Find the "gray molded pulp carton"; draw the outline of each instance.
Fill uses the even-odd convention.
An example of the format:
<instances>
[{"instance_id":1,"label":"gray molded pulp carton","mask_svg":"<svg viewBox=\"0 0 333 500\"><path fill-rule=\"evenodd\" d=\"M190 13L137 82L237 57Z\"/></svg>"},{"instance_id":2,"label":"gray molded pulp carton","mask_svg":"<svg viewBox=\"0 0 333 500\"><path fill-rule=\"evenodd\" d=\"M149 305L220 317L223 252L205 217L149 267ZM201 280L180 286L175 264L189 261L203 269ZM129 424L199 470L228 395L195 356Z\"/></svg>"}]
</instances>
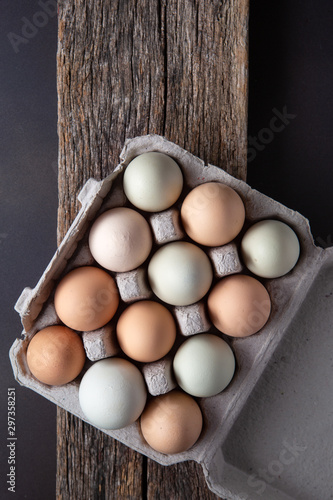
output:
<instances>
[{"instance_id":1,"label":"gray molded pulp carton","mask_svg":"<svg viewBox=\"0 0 333 500\"><path fill-rule=\"evenodd\" d=\"M325 250L314 245L308 222L304 217L253 189L244 182L234 178L221 169L204 163L183 149L160 136L150 135L127 140L120 157L120 163L111 175L101 181L90 179L81 190L79 197L82 206L72 225L36 286L24 289L15 306L20 316L24 330L20 339L16 339L10 350L10 357L15 377L20 384L37 392L85 421L78 402L79 377L69 384L59 387L45 385L37 381L30 373L26 363L26 350L30 339L41 328L59 322L52 304L55 284L67 272L74 267L93 264L87 245L87 235L93 219L108 208L125 205L126 199L122 190L122 172L135 156L148 151L161 151L173 157L181 167L188 189L207 181L220 181L234 188L245 202L247 225L261 219L273 218L283 220L295 230L301 244L301 256L295 268L284 277L263 281L272 298L272 311L268 322L260 332L247 338L228 338L237 360L236 373L230 385L221 393L213 397L198 399L204 416L204 429L198 441L189 451L173 455L165 455L151 449L144 441L137 422L125 428L114 431L101 430L125 444L164 465L193 459L202 465L209 488L220 497L235 500L255 499L280 500L284 499L327 500L333 497L333 453L333 354L332 311L333 253L331 247Z\"/></svg>"}]
</instances>

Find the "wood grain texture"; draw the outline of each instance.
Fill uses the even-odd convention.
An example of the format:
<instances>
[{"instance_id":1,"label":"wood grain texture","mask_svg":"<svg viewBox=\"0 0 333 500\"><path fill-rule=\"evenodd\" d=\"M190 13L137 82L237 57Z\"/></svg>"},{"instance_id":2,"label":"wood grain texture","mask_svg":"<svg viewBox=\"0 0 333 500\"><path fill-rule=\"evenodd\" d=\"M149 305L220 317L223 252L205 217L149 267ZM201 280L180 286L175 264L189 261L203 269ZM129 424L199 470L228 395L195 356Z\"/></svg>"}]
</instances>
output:
<instances>
[{"instance_id":1,"label":"wood grain texture","mask_svg":"<svg viewBox=\"0 0 333 500\"><path fill-rule=\"evenodd\" d=\"M169 0L115 0L111 2L99 0L59 0L58 51L57 62L58 82L59 185L58 242L62 239L78 211L77 194L89 176L100 180L114 169L126 138L149 133L160 134L208 162L221 167L239 178L246 179L248 25L248 0ZM62 410L58 408L57 425L57 498L62 500L121 499L177 500L218 498L207 489L201 468L198 464L190 462L164 467L135 452Z\"/></svg>"}]
</instances>

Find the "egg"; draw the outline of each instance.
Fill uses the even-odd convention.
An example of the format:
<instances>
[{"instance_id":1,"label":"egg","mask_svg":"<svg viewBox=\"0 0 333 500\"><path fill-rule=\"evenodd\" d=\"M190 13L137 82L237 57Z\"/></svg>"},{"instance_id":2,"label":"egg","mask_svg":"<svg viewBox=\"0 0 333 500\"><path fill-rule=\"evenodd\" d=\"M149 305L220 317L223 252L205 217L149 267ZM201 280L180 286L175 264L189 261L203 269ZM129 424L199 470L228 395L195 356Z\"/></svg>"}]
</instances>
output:
<instances>
[{"instance_id":1,"label":"egg","mask_svg":"<svg viewBox=\"0 0 333 500\"><path fill-rule=\"evenodd\" d=\"M135 210L124 207L119 207L108 210L98 217L92 226L89 235L89 248L95 260L103 267L108 270L116 272L125 272L130 271L138 267L147 259L152 247L152 235L149 224L143 216Z\"/></svg>"},{"instance_id":2,"label":"egg","mask_svg":"<svg viewBox=\"0 0 333 500\"><path fill-rule=\"evenodd\" d=\"M119 296L117 288L113 278L105 271L99 268L92 266L85 266L74 269L64 276L56 288L54 298L54 303L57 314L63 323L67 326L75 330L84 331L88 331L97 329L109 322L116 312L119 302Z\"/></svg>"},{"instance_id":3,"label":"egg","mask_svg":"<svg viewBox=\"0 0 333 500\"><path fill-rule=\"evenodd\" d=\"M143 300L132 304L126 308L120 316L117 325L116 330L118 342L120 347L125 354L134 360L142 362L153 362L165 356L171 350L176 338L176 326L175 321L170 311L163 305L157 302L147 300Z\"/></svg>"},{"instance_id":4,"label":"egg","mask_svg":"<svg viewBox=\"0 0 333 500\"><path fill-rule=\"evenodd\" d=\"M86 418L95 426L110 430L119 429L127 426L135 422L140 416L146 404L147 393L146 388L142 374L136 366L127 360L118 357L104 359L96 362L89 368L82 378L79 389L79 402L82 410Z\"/></svg>"},{"instance_id":5,"label":"egg","mask_svg":"<svg viewBox=\"0 0 333 500\"><path fill-rule=\"evenodd\" d=\"M253 334L259 331L266 323L269 317L271 309L271 302L269 294L265 287L256 279L250 276L239 274L235 274L221 279L213 288L208 297L207 305L210 318L215 327L222 332L230 336L237 337L245 337Z\"/></svg>"},{"instance_id":6,"label":"egg","mask_svg":"<svg viewBox=\"0 0 333 500\"><path fill-rule=\"evenodd\" d=\"M195 335L186 340L178 349L175 355L173 363L174 375L179 386L186 392L193 396L202 397L208 397L216 395L225 389L229 384L233 377L235 369L235 358L232 350L228 344L222 339L216 335L207 333Z\"/></svg>"},{"instance_id":7,"label":"egg","mask_svg":"<svg viewBox=\"0 0 333 500\"><path fill-rule=\"evenodd\" d=\"M28 344L27 353L27 362L29 369L34 377L44 384L53 385L57 386L67 384L76 378L82 370L86 360L85 352L82 340L78 334L72 330L64 326L60 326L56 325L47 327L36 333Z\"/></svg>"},{"instance_id":8,"label":"egg","mask_svg":"<svg viewBox=\"0 0 333 500\"><path fill-rule=\"evenodd\" d=\"M200 244L208 246L220 246L230 242L238 235L243 226L245 218L245 208L242 199L234 189L222 183L216 182L209 182L200 185L191 190L184 200L181 209L181 219L185 231L191 239Z\"/></svg>"},{"instance_id":9,"label":"egg","mask_svg":"<svg viewBox=\"0 0 333 500\"><path fill-rule=\"evenodd\" d=\"M165 210L175 203L179 197L181 193L183 185L183 178L181 170L176 162L169 156L160 152L148 152L138 156L131 161L125 170L123 180L123 186L125 194L131 203L138 208L150 212Z\"/></svg>"},{"instance_id":10,"label":"egg","mask_svg":"<svg viewBox=\"0 0 333 500\"><path fill-rule=\"evenodd\" d=\"M148 277L152 290L160 299L169 304L180 306L188 305L198 301L207 293L211 285L213 277L212 267L208 257L201 249L192 243L177 241L165 245L158 249L151 259L148 265Z\"/></svg>"},{"instance_id":11,"label":"egg","mask_svg":"<svg viewBox=\"0 0 333 500\"><path fill-rule=\"evenodd\" d=\"M241 251L243 260L247 268L253 273L258 276L266 278L277 278L283 276L293 269L299 259L300 251L300 245L296 234L286 223L276 220L264 220L256 223L248 229L241 241Z\"/></svg>"},{"instance_id":12,"label":"egg","mask_svg":"<svg viewBox=\"0 0 333 500\"><path fill-rule=\"evenodd\" d=\"M141 431L144 438L153 449L161 453L170 454L180 453L188 450L195 444L201 434L203 422L202 414L199 406L195 400L190 396L178 390L174 390L169 393L152 398L148 403L140 418Z\"/></svg>"}]
</instances>

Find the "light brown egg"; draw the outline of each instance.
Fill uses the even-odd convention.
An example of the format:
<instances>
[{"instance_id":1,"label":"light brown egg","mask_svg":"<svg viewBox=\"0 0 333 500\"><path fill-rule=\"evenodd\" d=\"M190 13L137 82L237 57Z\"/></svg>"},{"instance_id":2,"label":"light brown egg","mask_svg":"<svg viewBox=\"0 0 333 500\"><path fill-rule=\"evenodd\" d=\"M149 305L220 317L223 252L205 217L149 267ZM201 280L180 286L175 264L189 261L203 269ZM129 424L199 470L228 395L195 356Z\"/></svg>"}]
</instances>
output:
<instances>
[{"instance_id":1,"label":"light brown egg","mask_svg":"<svg viewBox=\"0 0 333 500\"><path fill-rule=\"evenodd\" d=\"M176 336L176 326L174 318L168 309L160 303L152 301L147 300L136 302L126 308L119 318L116 329L118 342L123 352L136 361L145 362L150 362L158 360L167 354L173 346Z\"/></svg>"},{"instance_id":2,"label":"light brown egg","mask_svg":"<svg viewBox=\"0 0 333 500\"><path fill-rule=\"evenodd\" d=\"M225 184L217 182L209 182L200 185L191 190L184 200L181 209L181 219L185 230L189 237L196 242L208 246L219 246L228 243L236 237L241 230L243 226L245 218L245 210L243 202L237 192Z\"/></svg>"},{"instance_id":3,"label":"light brown egg","mask_svg":"<svg viewBox=\"0 0 333 500\"><path fill-rule=\"evenodd\" d=\"M271 302L270 297L265 287L257 280L250 276L240 274L236 274L221 279L213 288L208 297L208 310L210 318L213 323L221 332L234 337L245 337L253 334L259 331L266 323L270 314L271 306Z\"/></svg>"},{"instance_id":4,"label":"light brown egg","mask_svg":"<svg viewBox=\"0 0 333 500\"><path fill-rule=\"evenodd\" d=\"M55 292L54 303L57 314L63 323L67 326L75 330L84 331L88 331L97 329L109 322L116 312L119 302L119 294L115 283L112 277L105 271L99 268L91 266L83 266L75 269L67 274L60 282L57 287Z\"/></svg>"},{"instance_id":5,"label":"light brown egg","mask_svg":"<svg viewBox=\"0 0 333 500\"><path fill-rule=\"evenodd\" d=\"M31 340L28 346L27 353L27 361L29 369L36 379L43 383L50 385L63 385L75 379L79 374L83 368L86 358L82 340L78 334L69 328L62 326L50 326L36 333Z\"/></svg>"},{"instance_id":6,"label":"light brown egg","mask_svg":"<svg viewBox=\"0 0 333 500\"><path fill-rule=\"evenodd\" d=\"M169 393L152 398L147 404L140 418L141 430L144 438L153 449L162 453L171 454L180 453L186 451L194 445L201 434L203 422L202 414L199 406L195 400L189 395L178 390L174 390Z\"/></svg>"}]
</instances>

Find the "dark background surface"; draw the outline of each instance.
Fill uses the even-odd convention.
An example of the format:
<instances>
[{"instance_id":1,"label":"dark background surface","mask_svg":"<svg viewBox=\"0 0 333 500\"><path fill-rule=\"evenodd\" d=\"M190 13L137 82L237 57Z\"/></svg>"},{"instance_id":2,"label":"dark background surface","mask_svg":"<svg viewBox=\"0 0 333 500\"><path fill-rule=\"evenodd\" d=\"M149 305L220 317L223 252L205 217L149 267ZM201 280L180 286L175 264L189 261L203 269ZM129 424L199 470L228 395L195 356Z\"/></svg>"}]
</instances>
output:
<instances>
[{"instance_id":1,"label":"dark background surface","mask_svg":"<svg viewBox=\"0 0 333 500\"><path fill-rule=\"evenodd\" d=\"M39 395L18 385L14 380L8 357L9 348L21 331L19 316L12 308L25 285L34 287L56 249L57 197L57 114L56 75L57 16L36 16L42 9L36 0L25 4L16 0L1 0L0 115L0 211L1 314L0 469L0 497L34 500L55 498L56 448L56 407ZM251 2L250 19L249 126L248 181L250 185L303 214L309 219L316 244L324 247L333 245L333 196L331 169L333 162L332 90L333 86L333 18L331 2L300 1L271 3L260 0ZM7 438L7 391L9 387L16 387L16 495L7 492L8 457ZM23 28L35 20L41 26L37 28ZM15 37L25 35L26 42ZM274 118L283 114L284 119Z\"/></svg>"}]
</instances>

